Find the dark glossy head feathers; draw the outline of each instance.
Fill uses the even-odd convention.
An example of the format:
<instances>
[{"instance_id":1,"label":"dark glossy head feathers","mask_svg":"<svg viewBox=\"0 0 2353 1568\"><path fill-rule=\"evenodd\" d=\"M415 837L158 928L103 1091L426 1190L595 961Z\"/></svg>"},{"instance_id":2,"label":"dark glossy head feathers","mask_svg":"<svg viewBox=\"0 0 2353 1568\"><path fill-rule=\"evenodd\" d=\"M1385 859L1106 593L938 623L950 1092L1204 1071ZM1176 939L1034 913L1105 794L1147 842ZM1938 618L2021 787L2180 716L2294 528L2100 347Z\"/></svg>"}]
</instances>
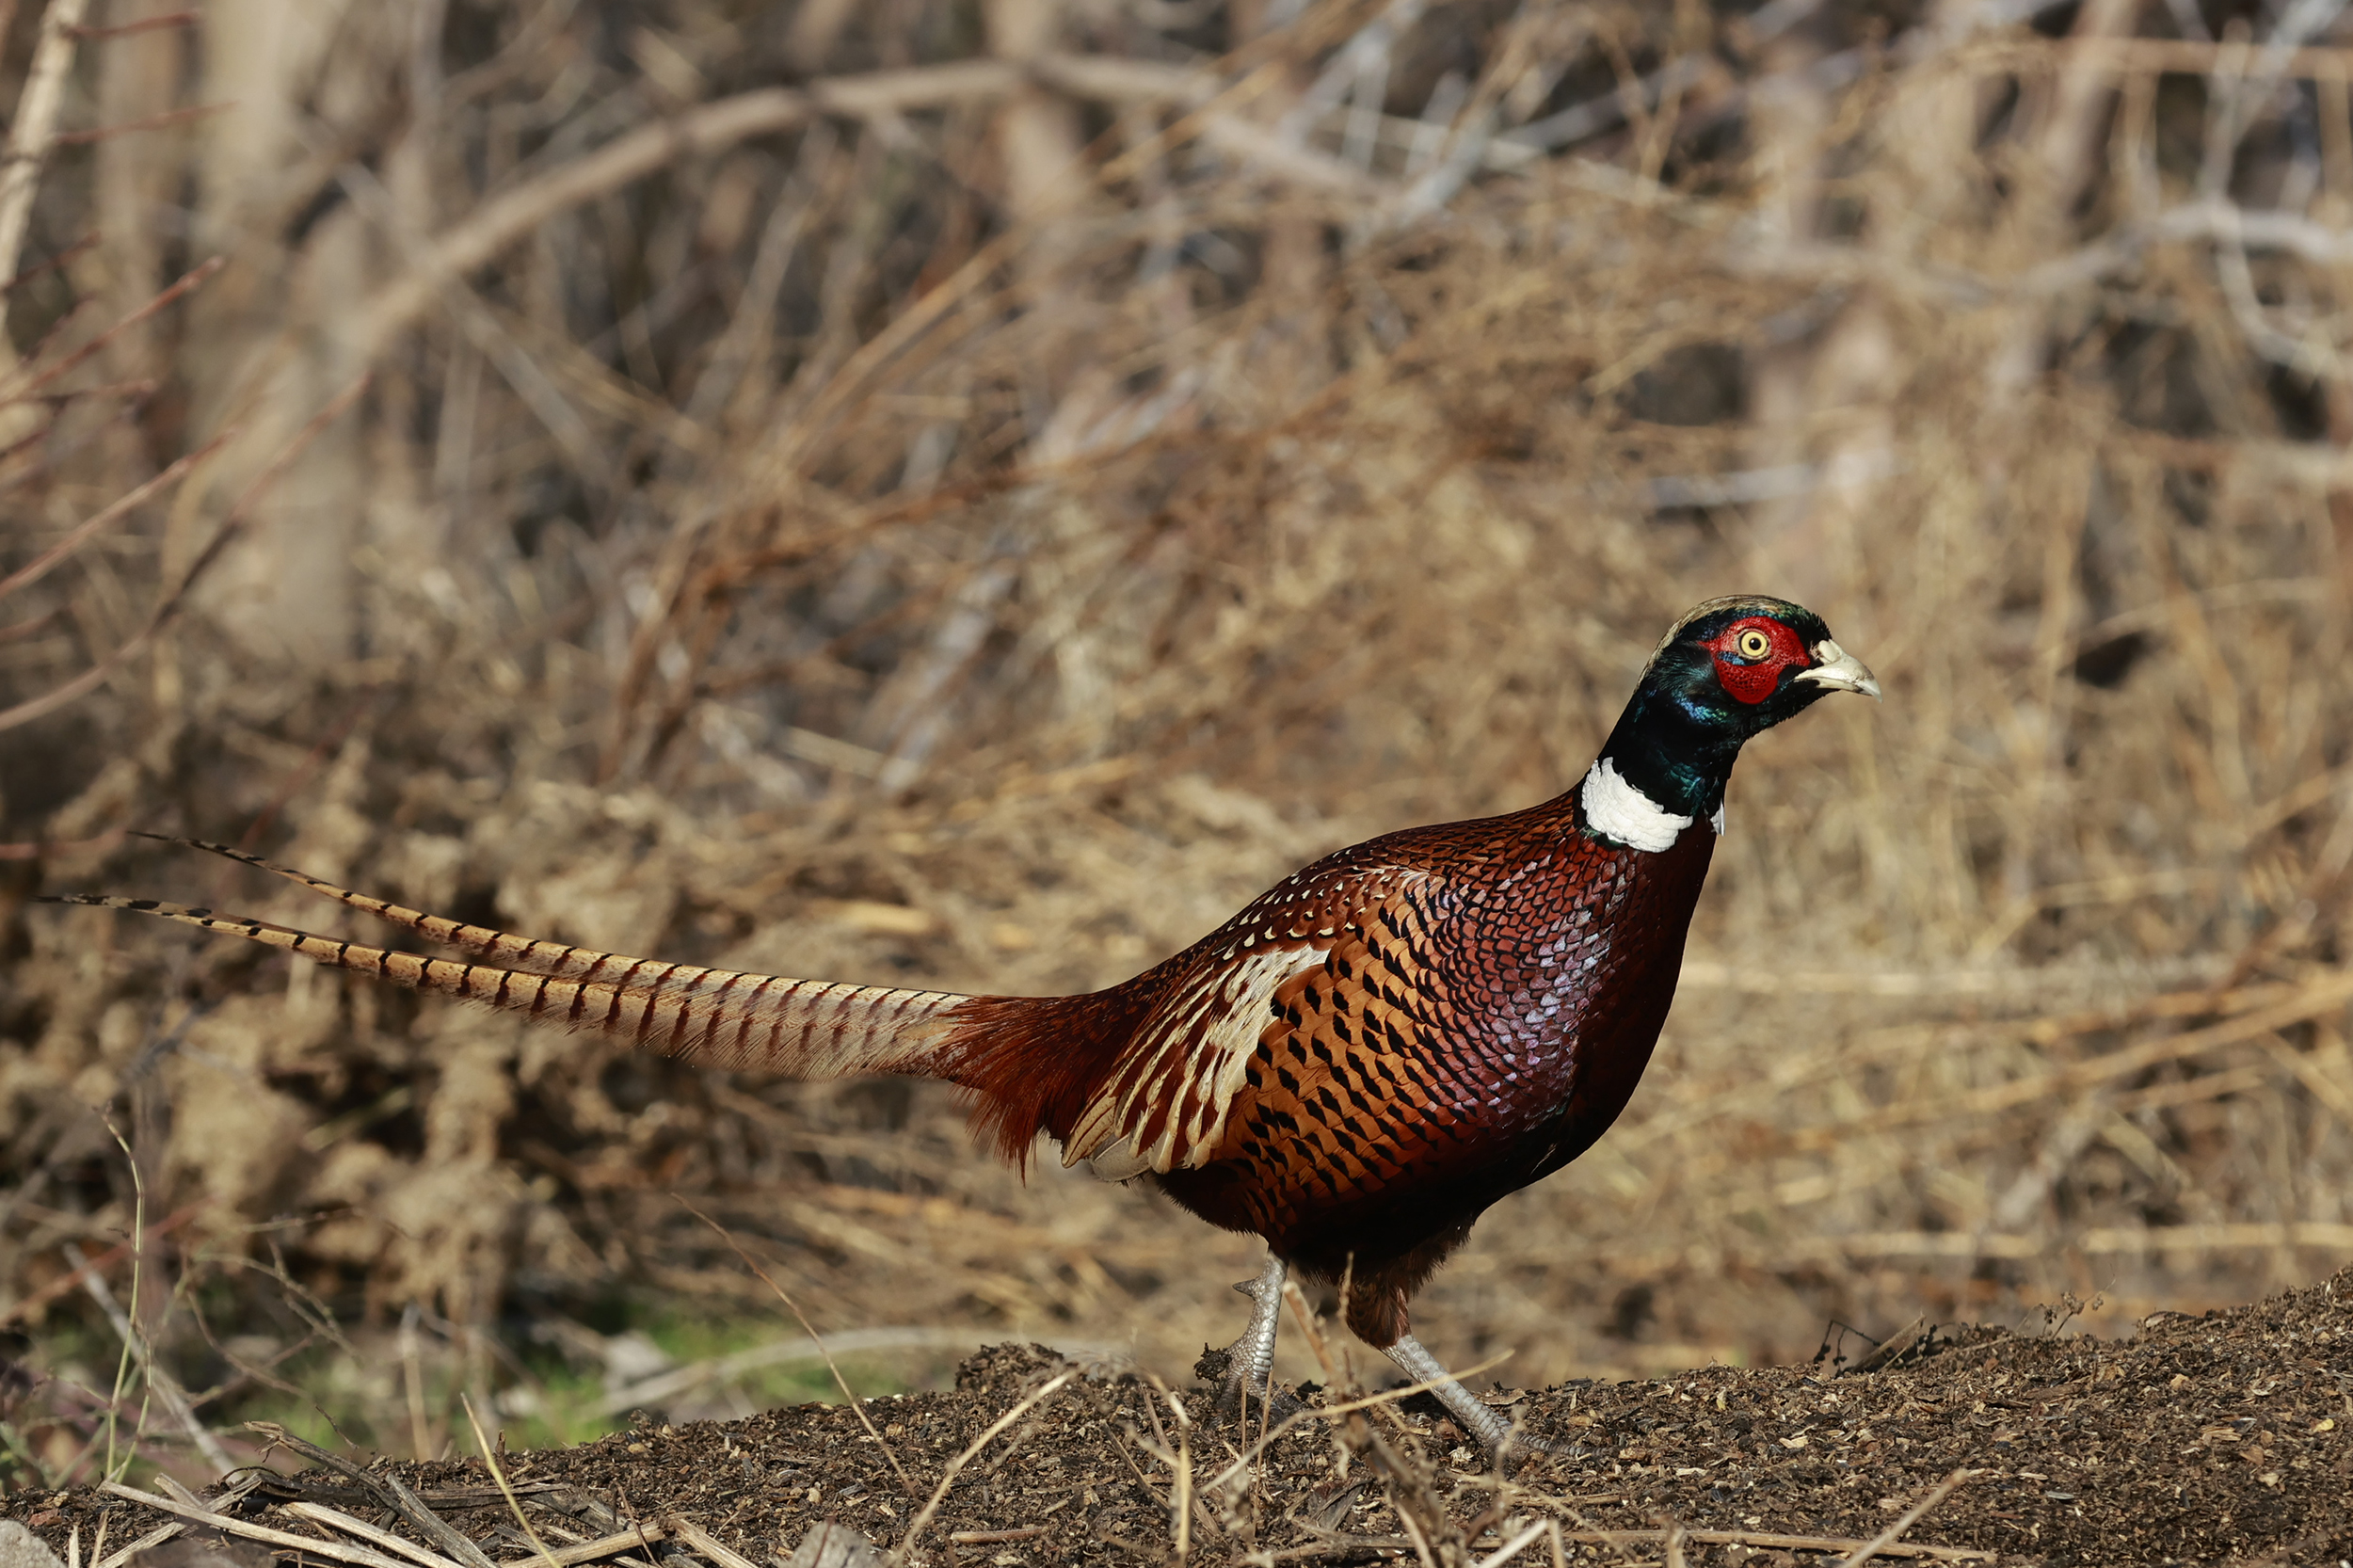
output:
<instances>
[{"instance_id":1,"label":"dark glossy head feathers","mask_svg":"<svg viewBox=\"0 0 2353 1568\"><path fill-rule=\"evenodd\" d=\"M1836 690L1879 696L1879 686L1867 669L1838 647L1821 617L1793 602L1761 596L1736 596L1708 600L1683 616L1659 645L1603 752L1623 777L1663 809L1694 818L1712 815L1721 804L1725 780L1742 744Z\"/></svg>"}]
</instances>

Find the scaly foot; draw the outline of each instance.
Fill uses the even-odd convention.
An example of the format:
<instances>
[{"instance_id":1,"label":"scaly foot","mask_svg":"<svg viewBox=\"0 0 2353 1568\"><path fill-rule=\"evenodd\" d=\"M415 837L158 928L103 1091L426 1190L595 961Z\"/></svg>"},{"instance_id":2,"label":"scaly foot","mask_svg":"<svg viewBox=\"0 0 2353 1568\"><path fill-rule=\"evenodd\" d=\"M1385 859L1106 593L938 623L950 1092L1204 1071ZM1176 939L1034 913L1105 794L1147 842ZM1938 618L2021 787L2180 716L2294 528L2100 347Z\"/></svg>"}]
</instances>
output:
<instances>
[{"instance_id":1,"label":"scaly foot","mask_svg":"<svg viewBox=\"0 0 2353 1568\"><path fill-rule=\"evenodd\" d=\"M1279 1421L1305 1409L1296 1397L1273 1387L1271 1374L1275 1336L1279 1320L1282 1288L1288 1271L1284 1261L1271 1256L1258 1277L1236 1285L1237 1291L1253 1299L1254 1309L1250 1325L1231 1346L1223 1351L1208 1350L1194 1368L1195 1374L1219 1385L1214 1407L1219 1414L1230 1416L1247 1413L1250 1421Z\"/></svg>"},{"instance_id":2,"label":"scaly foot","mask_svg":"<svg viewBox=\"0 0 2353 1568\"><path fill-rule=\"evenodd\" d=\"M1272 1426L1302 1412L1307 1407L1294 1395L1267 1382L1252 1386L1245 1384L1239 1357L1229 1357L1228 1368L1218 1380L1219 1387L1213 1407L1220 1416L1242 1417L1254 1432L1262 1421Z\"/></svg>"},{"instance_id":3,"label":"scaly foot","mask_svg":"<svg viewBox=\"0 0 2353 1568\"><path fill-rule=\"evenodd\" d=\"M1382 1352L1417 1383L1427 1384L1458 1426L1468 1432L1491 1459L1511 1469L1531 1457L1562 1451L1559 1446L1514 1432L1509 1421L1448 1373L1442 1364L1408 1334L1390 1346L1381 1347Z\"/></svg>"}]
</instances>

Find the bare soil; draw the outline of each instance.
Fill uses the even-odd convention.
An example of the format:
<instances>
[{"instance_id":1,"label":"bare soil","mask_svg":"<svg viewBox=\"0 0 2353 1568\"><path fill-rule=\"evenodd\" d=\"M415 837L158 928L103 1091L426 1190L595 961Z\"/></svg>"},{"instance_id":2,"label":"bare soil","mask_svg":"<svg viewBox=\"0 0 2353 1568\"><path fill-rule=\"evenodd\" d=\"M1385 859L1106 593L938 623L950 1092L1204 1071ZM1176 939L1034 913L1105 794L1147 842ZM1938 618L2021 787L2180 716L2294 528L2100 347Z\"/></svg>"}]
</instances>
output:
<instances>
[{"instance_id":1,"label":"bare soil","mask_svg":"<svg viewBox=\"0 0 2353 1568\"><path fill-rule=\"evenodd\" d=\"M1239 1432L1211 1416L1205 1391L1163 1392L1131 1375L1086 1371L1038 1403L964 1465L917 1545L919 1560L996 1567L1168 1560L1174 1477L1189 1468L1194 1507L1187 1545L1194 1555L1230 1560L1248 1551L1330 1561L1417 1556L1399 1512L1462 1528L1478 1557L1501 1544L1508 1517L1560 1519L1573 1555L1597 1561L1662 1561L1661 1527L1683 1526L1686 1562L1825 1560L1833 1539L1869 1539L1956 1470L1967 1475L1905 1535L1901 1556L2054 1563L2342 1563L2353 1557L2353 1268L2316 1286L2223 1313L2153 1316L2128 1341L1972 1328L1936 1331L1882 1367L1706 1368L1663 1381L1587 1382L1491 1395L1551 1449L1500 1481L1426 1396L1374 1410L1347 1444L1340 1424L1312 1417L1273 1442L1252 1485L1213 1485L1239 1452ZM543 1539L560 1543L642 1521L686 1517L757 1563L790 1551L818 1521L843 1523L885 1549L899 1544L953 1458L1067 1363L1040 1347L996 1346L964 1364L953 1390L863 1400L872 1434L846 1405L804 1404L726 1423L646 1424L579 1448L506 1455L505 1475ZM514 1560L532 1548L478 1460L373 1465L400 1476L494 1560ZM62 1552L75 1524L89 1543L104 1512L118 1546L165 1519L85 1489L0 1498L0 1513L24 1520ZM300 1529L272 1505L306 1495L399 1530L349 1480L313 1469L250 1492L239 1513ZM223 1544L232 1560L259 1560L250 1543Z\"/></svg>"}]
</instances>

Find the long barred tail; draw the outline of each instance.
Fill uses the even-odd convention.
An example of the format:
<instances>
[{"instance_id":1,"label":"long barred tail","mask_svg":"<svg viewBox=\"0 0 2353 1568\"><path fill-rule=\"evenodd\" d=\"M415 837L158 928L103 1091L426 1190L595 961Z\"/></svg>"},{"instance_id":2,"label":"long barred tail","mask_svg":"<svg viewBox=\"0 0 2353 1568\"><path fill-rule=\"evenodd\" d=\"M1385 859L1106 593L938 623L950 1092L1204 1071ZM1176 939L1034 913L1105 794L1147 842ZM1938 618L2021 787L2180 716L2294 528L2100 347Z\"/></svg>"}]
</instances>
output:
<instances>
[{"instance_id":1,"label":"long barred tail","mask_svg":"<svg viewBox=\"0 0 2353 1568\"><path fill-rule=\"evenodd\" d=\"M955 1040L956 1010L977 1000L958 994L799 980L664 963L527 938L394 905L216 843L172 839L164 841L202 849L276 874L444 946L481 955L483 962L464 962L386 951L267 922L150 900L72 894L43 901L136 911L276 947L329 967L383 978L422 991L472 1000L567 1027L589 1029L711 1066L765 1071L808 1080L863 1074L915 1074L963 1081L966 1052Z\"/></svg>"}]
</instances>

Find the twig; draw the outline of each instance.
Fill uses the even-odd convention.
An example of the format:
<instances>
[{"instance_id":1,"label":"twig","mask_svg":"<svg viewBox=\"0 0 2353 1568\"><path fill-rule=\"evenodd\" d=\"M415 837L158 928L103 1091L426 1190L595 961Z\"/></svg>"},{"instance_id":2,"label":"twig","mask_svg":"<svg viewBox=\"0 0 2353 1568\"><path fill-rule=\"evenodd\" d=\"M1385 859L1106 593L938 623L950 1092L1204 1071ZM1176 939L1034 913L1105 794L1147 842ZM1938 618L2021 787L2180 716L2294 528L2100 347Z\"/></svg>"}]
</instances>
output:
<instances>
[{"instance_id":1,"label":"twig","mask_svg":"<svg viewBox=\"0 0 2353 1568\"><path fill-rule=\"evenodd\" d=\"M88 41L103 41L171 27L198 25L203 21L202 12L195 10L183 10L111 25L80 25L72 30L78 39Z\"/></svg>"},{"instance_id":2,"label":"twig","mask_svg":"<svg viewBox=\"0 0 2353 1568\"><path fill-rule=\"evenodd\" d=\"M751 1560L715 1538L698 1524L679 1515L664 1515L663 1522L667 1528L687 1545L708 1558L720 1568L759 1568Z\"/></svg>"},{"instance_id":3,"label":"twig","mask_svg":"<svg viewBox=\"0 0 2353 1568\"><path fill-rule=\"evenodd\" d=\"M1964 1468L1956 1468L1868 1543L1857 1549L1840 1564L1838 1568L1864 1568L1870 1558L1881 1553L1892 1544L1921 1517L1975 1473Z\"/></svg>"},{"instance_id":4,"label":"twig","mask_svg":"<svg viewBox=\"0 0 2353 1568\"><path fill-rule=\"evenodd\" d=\"M29 225L33 198L47 156L56 140L56 125L78 41L78 32L88 0L52 0L42 16L40 36L21 95L0 169L0 276L14 275ZM13 351L0 339L0 360L13 361Z\"/></svg>"},{"instance_id":5,"label":"twig","mask_svg":"<svg viewBox=\"0 0 2353 1568\"><path fill-rule=\"evenodd\" d=\"M144 1534L96 1562L93 1568L123 1568L142 1553L182 1533L186 1528L184 1524L173 1523L159 1527Z\"/></svg>"},{"instance_id":6,"label":"twig","mask_svg":"<svg viewBox=\"0 0 2353 1568\"><path fill-rule=\"evenodd\" d=\"M384 1488L388 1489L397 1509L415 1527L440 1544L443 1550L467 1568L496 1568L481 1547L426 1507L422 1499L397 1475L387 1472L378 1478ZM501 1491L513 1503L511 1492L502 1484ZM542 1559L530 1560L540 1562L546 1554L542 1546Z\"/></svg>"},{"instance_id":7,"label":"twig","mask_svg":"<svg viewBox=\"0 0 2353 1568\"><path fill-rule=\"evenodd\" d=\"M1193 1465L1190 1447L1191 1421L1180 1401L1169 1391L1160 1389L1177 1418L1177 1447L1176 1462L1172 1466L1172 1491L1170 1506L1172 1511L1175 1539L1175 1558L1179 1568L1187 1561L1190 1555L1194 1482Z\"/></svg>"},{"instance_id":8,"label":"twig","mask_svg":"<svg viewBox=\"0 0 2353 1568\"><path fill-rule=\"evenodd\" d=\"M467 1395L461 1392L460 1400L487 1468L521 1530L537 1553L535 1560L545 1568L554 1568L550 1549L527 1518ZM477 1547L474 1555L488 1558Z\"/></svg>"},{"instance_id":9,"label":"twig","mask_svg":"<svg viewBox=\"0 0 2353 1568\"><path fill-rule=\"evenodd\" d=\"M714 1384L724 1385L750 1371L824 1358L828 1355L892 1349L945 1349L974 1346L987 1338L991 1331L980 1328L929 1327L909 1326L851 1330L807 1338L782 1339L725 1355L688 1363L614 1390L589 1406L589 1414L599 1417L614 1416L633 1408L660 1403L694 1389ZM1114 1353L1119 1348L1109 1343L1064 1341L1059 1346L1066 1354Z\"/></svg>"},{"instance_id":10,"label":"twig","mask_svg":"<svg viewBox=\"0 0 2353 1568\"><path fill-rule=\"evenodd\" d=\"M143 628L88 670L44 694L0 711L0 732L18 727L68 704L97 686L150 643L176 615L190 590L244 526L254 504L319 433L350 408L370 382L364 374L353 381L303 426L233 504L223 523L187 569L178 585L159 603Z\"/></svg>"},{"instance_id":11,"label":"twig","mask_svg":"<svg viewBox=\"0 0 2353 1568\"><path fill-rule=\"evenodd\" d=\"M39 1310L48 1303L82 1287L86 1273L108 1268L137 1249L137 1242L124 1241L88 1259L63 1276L0 1310L0 1327ZM146 1240L152 1240L169 1233L194 1217L210 1202L209 1198L189 1205L148 1228ZM75 849L84 845L34 846L42 849ZM108 840L90 840L91 845ZM16 847L0 845L0 850Z\"/></svg>"},{"instance_id":12,"label":"twig","mask_svg":"<svg viewBox=\"0 0 2353 1568\"><path fill-rule=\"evenodd\" d=\"M600 487L609 483L609 456L587 423L552 376L503 325L459 274L436 273L443 309L485 360L491 363L568 456L584 478ZM384 232L403 257L415 264L425 243L406 222L395 200L366 168L355 160L338 172L338 183L354 202ZM673 428L673 437L693 445L696 438Z\"/></svg>"},{"instance_id":13,"label":"twig","mask_svg":"<svg viewBox=\"0 0 2353 1568\"><path fill-rule=\"evenodd\" d=\"M1558 1535L1558 1520L1545 1519L1528 1527L1507 1541L1493 1553L1479 1563L1478 1568L1501 1568L1528 1545L1549 1533Z\"/></svg>"},{"instance_id":14,"label":"twig","mask_svg":"<svg viewBox=\"0 0 2353 1568\"><path fill-rule=\"evenodd\" d=\"M2258 1008L2217 1024L2090 1057L2064 1067L1991 1086L1961 1096L1957 1105L1977 1112L2006 1110L2025 1104L2051 1102L2068 1090L2078 1090L2157 1064L2254 1039L2329 1012L2353 1000L2353 976L2341 975L2314 980L2271 1006ZM1956 1109L1955 1102L1946 1101L1945 1110Z\"/></svg>"},{"instance_id":15,"label":"twig","mask_svg":"<svg viewBox=\"0 0 2353 1568\"><path fill-rule=\"evenodd\" d=\"M410 268L358 307L354 340L368 358L426 309L449 278L469 274L555 216L596 199L681 158L718 152L752 137L794 129L824 116L873 120L938 105L998 97L1035 85L1112 104L1155 103L1204 104L1204 108L1138 150L1154 157L1195 132L1210 132L1260 156L1277 151L1230 112L1273 83L1280 71L1230 83L1215 73L1138 60L1050 52L1033 60L973 59L820 80L799 88L764 88L726 98L624 134L592 152L481 204L424 247ZM1302 147L1289 147L1293 176L1324 184L1346 175L1351 189L1360 186L1348 166ZM1098 178L1124 179L1138 159L1115 165Z\"/></svg>"},{"instance_id":16,"label":"twig","mask_svg":"<svg viewBox=\"0 0 2353 1568\"><path fill-rule=\"evenodd\" d=\"M1768 1532L1682 1529L1686 1542L1824 1552L1850 1552L1868 1544L1860 1539L1795 1535ZM1993 1550L1897 1543L1877 1546L1878 1555L1955 1561L1995 1560L2000 1554ZM1562 1540L1608 1544L1636 1544L1664 1542L1669 1531L1659 1528L1643 1530L1562 1530Z\"/></svg>"},{"instance_id":17,"label":"twig","mask_svg":"<svg viewBox=\"0 0 2353 1568\"><path fill-rule=\"evenodd\" d=\"M1112 1434L1119 1456L1128 1465L1138 1485L1153 1502L1164 1508L1167 1501L1133 1458L1131 1444L1144 1447L1158 1459L1167 1454L1165 1448L1146 1441L1140 1432L1134 1430L1130 1421L1124 1435L1116 1432Z\"/></svg>"},{"instance_id":18,"label":"twig","mask_svg":"<svg viewBox=\"0 0 2353 1568\"><path fill-rule=\"evenodd\" d=\"M1341 0L1335 4L1305 6L1287 25L1272 29L1220 62L1225 78L1214 95L1158 132L1138 140L1107 164L1096 176L1098 184L1109 184L1129 179L1152 163L1168 157L1195 137L1205 136L1221 121L1231 122L1235 111L1289 82L1293 64L1356 27L1349 14L1354 8Z\"/></svg>"},{"instance_id":19,"label":"twig","mask_svg":"<svg viewBox=\"0 0 2353 1568\"><path fill-rule=\"evenodd\" d=\"M1913 1350L1930 1335L1931 1330L1926 1316L1919 1316L1881 1342L1848 1370L1851 1374L1868 1373L1888 1366Z\"/></svg>"},{"instance_id":20,"label":"twig","mask_svg":"<svg viewBox=\"0 0 2353 1568\"><path fill-rule=\"evenodd\" d=\"M165 127L192 120L226 111L235 105L223 103L199 105L161 112L136 120L87 130L58 134L54 139L54 145L60 146L90 144L119 136Z\"/></svg>"},{"instance_id":21,"label":"twig","mask_svg":"<svg viewBox=\"0 0 2353 1568\"><path fill-rule=\"evenodd\" d=\"M1438 1568L1426 1537L1410 1513L1405 1509L1398 1508L1397 1513L1404 1539L1415 1553L1422 1568Z\"/></svg>"},{"instance_id":22,"label":"twig","mask_svg":"<svg viewBox=\"0 0 2353 1568\"><path fill-rule=\"evenodd\" d=\"M204 1525L219 1530L355 1565L359 1568L417 1568L412 1564L370 1549L274 1528L204 1508L186 1505L166 1496L139 1491L111 1480L99 1483L100 1492Z\"/></svg>"},{"instance_id":23,"label":"twig","mask_svg":"<svg viewBox=\"0 0 2353 1568\"><path fill-rule=\"evenodd\" d=\"M1326 1387L1342 1388L1341 1375L1332 1356L1327 1340L1296 1280L1286 1275L1282 1293L1324 1376ZM1348 1268L1353 1276L1353 1258Z\"/></svg>"},{"instance_id":24,"label":"twig","mask_svg":"<svg viewBox=\"0 0 2353 1568\"><path fill-rule=\"evenodd\" d=\"M372 1492L388 1507L408 1521L412 1527L440 1543L446 1553L467 1568L493 1568L486 1553L426 1507L421 1498L394 1474L374 1472L290 1432L275 1422L246 1422L246 1429L262 1436L269 1446L283 1447Z\"/></svg>"},{"instance_id":25,"label":"twig","mask_svg":"<svg viewBox=\"0 0 2353 1568\"><path fill-rule=\"evenodd\" d=\"M1867 1543L1858 1538L1809 1536L1749 1530L1728 1531L1673 1527L1686 1544L1727 1544L1767 1549L1849 1553L1869 1544L1877 1556L1944 1561L1993 1561L2001 1554L1991 1550L1889 1541ZM1670 1527L1642 1530L1558 1529L1559 1540L1623 1547L1667 1542ZM1344 1555L1412 1550L1413 1536L1403 1534L1336 1536L1330 1545L1344 1548ZM1328 1546L1291 1548L1273 1554L1279 1560L1318 1554L1332 1555ZM1500 1550L1480 1566L1487 1568L1503 1555ZM1526 1532L1513 1541L1524 1548Z\"/></svg>"},{"instance_id":26,"label":"twig","mask_svg":"<svg viewBox=\"0 0 2353 1568\"><path fill-rule=\"evenodd\" d=\"M613 1534L573 1545L554 1549L545 1556L513 1560L499 1563L496 1568L545 1568L551 1561L558 1568L569 1568L668 1540L668 1533L661 1524L648 1523L631 1530Z\"/></svg>"},{"instance_id":27,"label":"twig","mask_svg":"<svg viewBox=\"0 0 2353 1568\"><path fill-rule=\"evenodd\" d=\"M418 1304L412 1299L404 1308L396 1336L413 1457L420 1462L435 1458L424 1400L424 1379L418 1321L421 1314Z\"/></svg>"},{"instance_id":28,"label":"twig","mask_svg":"<svg viewBox=\"0 0 2353 1568\"><path fill-rule=\"evenodd\" d=\"M906 1533L891 1555L891 1562L904 1565L920 1532L932 1521L957 1475L1000 1433L1028 1411L1080 1375L1075 1368L1060 1373L1019 1400L949 1463L933 1493L911 1522Z\"/></svg>"},{"instance_id":29,"label":"twig","mask_svg":"<svg viewBox=\"0 0 2353 1568\"><path fill-rule=\"evenodd\" d=\"M75 526L62 539L6 578L0 578L0 598L32 584L87 542L89 538L163 488L180 480L192 466L213 453L236 431L232 427L195 452L183 456L167 469Z\"/></svg>"},{"instance_id":30,"label":"twig","mask_svg":"<svg viewBox=\"0 0 2353 1568\"><path fill-rule=\"evenodd\" d=\"M792 1298L744 1251L728 1231L682 1196L673 1193L675 1200L717 1233L741 1261L784 1303L812 1340L816 1341L831 1375L857 1420L881 1449L909 1497L918 1491L894 1451L874 1426L844 1377L829 1350Z\"/></svg>"},{"instance_id":31,"label":"twig","mask_svg":"<svg viewBox=\"0 0 2353 1568\"><path fill-rule=\"evenodd\" d=\"M77 1243L68 1241L62 1250L81 1274L83 1288L97 1303L121 1340L122 1349L106 1414L107 1454L104 1473L109 1480L120 1476L115 1462L116 1425L129 1367L136 1361L144 1373L147 1393L160 1398L218 1475L232 1469L232 1462L196 1415L174 1379L157 1364L136 1323L147 1241L146 1189L138 1160L122 1133L102 1113L105 1128L124 1157L133 1184L134 1212L131 1244L130 1307L126 1314L100 1274L86 1268L87 1261ZM145 1426L146 1405L142 1399L139 1428L134 1432L134 1449Z\"/></svg>"},{"instance_id":32,"label":"twig","mask_svg":"<svg viewBox=\"0 0 2353 1568\"><path fill-rule=\"evenodd\" d=\"M61 273L97 247L99 237L95 233L86 235L61 250L1 281L0 294L9 294L32 280L55 273ZM5 21L7 13L7 0L0 0L0 21Z\"/></svg>"},{"instance_id":33,"label":"twig","mask_svg":"<svg viewBox=\"0 0 2353 1568\"><path fill-rule=\"evenodd\" d=\"M1147 1484L1146 1491L1168 1510L1179 1557L1189 1549L1195 1517L1205 1535L1215 1531L1216 1524L1203 1493L1209 1490L1195 1485L1190 1446L1191 1418L1179 1400L1157 1376L1145 1373L1152 1394L1145 1397L1142 1405L1153 1427L1153 1438L1146 1439L1129 1424L1128 1437L1153 1458L1170 1468L1172 1478L1167 1499ZM1177 1423L1177 1436L1172 1440L1160 1414L1160 1400L1165 1400ZM1130 1456L1127 1462L1142 1480L1142 1472Z\"/></svg>"},{"instance_id":34,"label":"twig","mask_svg":"<svg viewBox=\"0 0 2353 1568\"><path fill-rule=\"evenodd\" d=\"M304 1500L280 1504L284 1512L338 1529L390 1551L410 1559L424 1568L458 1568L450 1559L326 1505Z\"/></svg>"},{"instance_id":35,"label":"twig","mask_svg":"<svg viewBox=\"0 0 2353 1568\"><path fill-rule=\"evenodd\" d=\"M0 397L12 404L25 401L103 349L118 335L152 317L207 281L226 264L224 257L215 256L189 270L179 279L68 354L40 367L39 374L23 384L0 383Z\"/></svg>"},{"instance_id":36,"label":"twig","mask_svg":"<svg viewBox=\"0 0 2353 1568\"><path fill-rule=\"evenodd\" d=\"M167 1472L159 1472L154 1478L154 1484L161 1493L188 1507L206 1508L211 1507L190 1488Z\"/></svg>"},{"instance_id":37,"label":"twig","mask_svg":"<svg viewBox=\"0 0 2353 1568\"><path fill-rule=\"evenodd\" d=\"M1408 1539L1402 1536L1377 1536L1334 1533L1305 1545L1281 1548L1267 1553L1268 1560L1275 1563L1305 1561L1328 1558L1364 1558L1369 1556L1384 1560L1410 1549Z\"/></svg>"},{"instance_id":38,"label":"twig","mask_svg":"<svg viewBox=\"0 0 2353 1568\"><path fill-rule=\"evenodd\" d=\"M356 335L363 354L371 355L425 309L450 278L468 274L558 214L595 199L683 157L722 150L748 138L798 127L825 113L862 118L1008 92L1024 85L1028 74L1017 61L968 60L813 83L808 88L764 88L724 99L628 133L528 184L477 205L468 217L433 240L406 273L360 307Z\"/></svg>"},{"instance_id":39,"label":"twig","mask_svg":"<svg viewBox=\"0 0 2353 1568\"><path fill-rule=\"evenodd\" d=\"M1713 49L1677 56L1639 79L1508 133L1500 139L1536 151L1563 148L1625 122L1633 105L1648 109L1699 83L1718 65ZM1744 20L1751 47L1768 42L1805 21L1819 8L1819 0L1769 0Z\"/></svg>"}]
</instances>

